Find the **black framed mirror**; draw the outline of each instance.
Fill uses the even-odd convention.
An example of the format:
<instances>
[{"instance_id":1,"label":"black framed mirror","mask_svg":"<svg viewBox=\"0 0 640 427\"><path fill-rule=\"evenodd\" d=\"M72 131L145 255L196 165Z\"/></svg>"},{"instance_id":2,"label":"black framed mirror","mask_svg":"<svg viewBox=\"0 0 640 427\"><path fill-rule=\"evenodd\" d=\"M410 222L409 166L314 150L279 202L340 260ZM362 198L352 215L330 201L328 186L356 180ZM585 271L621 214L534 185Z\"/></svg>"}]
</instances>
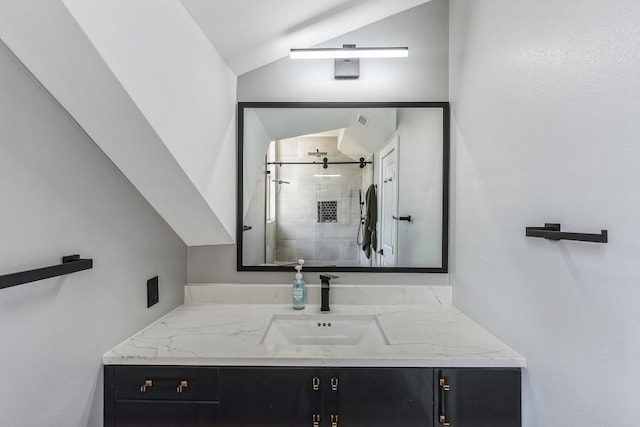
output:
<instances>
[{"instance_id":1,"label":"black framed mirror","mask_svg":"<svg viewBox=\"0 0 640 427\"><path fill-rule=\"evenodd\" d=\"M448 268L450 128L449 102L239 102L238 106L237 155L237 271L289 271L300 258L305 260L304 271L447 273Z\"/></svg>"}]
</instances>

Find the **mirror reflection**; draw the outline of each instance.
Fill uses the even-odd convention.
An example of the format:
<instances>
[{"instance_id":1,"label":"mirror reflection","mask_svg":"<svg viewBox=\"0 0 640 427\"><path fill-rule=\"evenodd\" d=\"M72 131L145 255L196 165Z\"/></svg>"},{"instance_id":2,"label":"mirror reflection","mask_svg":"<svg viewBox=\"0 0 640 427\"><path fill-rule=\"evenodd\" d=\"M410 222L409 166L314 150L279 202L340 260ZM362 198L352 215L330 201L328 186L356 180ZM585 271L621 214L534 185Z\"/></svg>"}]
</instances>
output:
<instances>
[{"instance_id":1,"label":"mirror reflection","mask_svg":"<svg viewBox=\"0 0 640 427\"><path fill-rule=\"evenodd\" d=\"M395 271L446 272L448 143L448 105L444 103L382 104L256 103L239 103L239 121L238 270L270 270L289 269L299 259L305 259L305 271Z\"/></svg>"}]
</instances>

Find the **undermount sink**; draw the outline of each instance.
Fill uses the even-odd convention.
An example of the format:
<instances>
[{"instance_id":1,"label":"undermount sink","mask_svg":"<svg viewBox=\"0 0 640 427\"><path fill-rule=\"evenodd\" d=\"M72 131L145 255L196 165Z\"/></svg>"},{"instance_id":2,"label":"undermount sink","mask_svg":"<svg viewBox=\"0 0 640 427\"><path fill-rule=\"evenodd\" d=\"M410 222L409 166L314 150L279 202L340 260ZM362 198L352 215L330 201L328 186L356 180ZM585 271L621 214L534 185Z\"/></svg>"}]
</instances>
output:
<instances>
[{"instance_id":1,"label":"undermount sink","mask_svg":"<svg viewBox=\"0 0 640 427\"><path fill-rule=\"evenodd\" d=\"M290 315L274 315L262 339L260 344L316 345L388 345L389 342L375 315L308 314L292 314Z\"/></svg>"}]
</instances>

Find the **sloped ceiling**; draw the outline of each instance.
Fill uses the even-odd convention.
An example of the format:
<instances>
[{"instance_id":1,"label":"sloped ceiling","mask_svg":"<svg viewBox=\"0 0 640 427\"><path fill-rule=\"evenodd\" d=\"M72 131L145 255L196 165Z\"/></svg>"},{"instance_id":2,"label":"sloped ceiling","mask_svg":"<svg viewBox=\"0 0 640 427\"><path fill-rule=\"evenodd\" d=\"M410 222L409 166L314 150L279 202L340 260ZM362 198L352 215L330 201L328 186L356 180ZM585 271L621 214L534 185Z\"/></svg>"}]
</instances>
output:
<instances>
[{"instance_id":1,"label":"sloped ceiling","mask_svg":"<svg viewBox=\"0 0 640 427\"><path fill-rule=\"evenodd\" d=\"M291 48L313 46L424 3L430 0L242 0L238 1L220 0L181 0L186 9L233 71L239 76L252 70L287 56Z\"/></svg>"},{"instance_id":2,"label":"sloped ceiling","mask_svg":"<svg viewBox=\"0 0 640 427\"><path fill-rule=\"evenodd\" d=\"M77 0L1 0L0 5L0 38L78 123L185 242L189 246L233 243L235 226L233 169L235 164L233 117L237 76L287 56L290 48L312 46L427 2L423 0L203 0L92 0L86 3Z\"/></svg>"}]
</instances>

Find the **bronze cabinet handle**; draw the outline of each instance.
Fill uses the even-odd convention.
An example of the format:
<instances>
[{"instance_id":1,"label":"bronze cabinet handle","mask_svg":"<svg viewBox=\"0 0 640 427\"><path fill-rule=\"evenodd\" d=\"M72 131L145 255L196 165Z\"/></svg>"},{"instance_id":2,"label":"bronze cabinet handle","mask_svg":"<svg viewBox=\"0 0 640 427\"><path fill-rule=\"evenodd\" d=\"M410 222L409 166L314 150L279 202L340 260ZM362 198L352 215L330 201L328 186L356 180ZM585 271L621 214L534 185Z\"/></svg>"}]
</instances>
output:
<instances>
[{"instance_id":1,"label":"bronze cabinet handle","mask_svg":"<svg viewBox=\"0 0 640 427\"><path fill-rule=\"evenodd\" d=\"M182 392L184 388L188 388L188 381L184 380L182 380L178 386L176 390L178 393L182 393Z\"/></svg>"},{"instance_id":2,"label":"bronze cabinet handle","mask_svg":"<svg viewBox=\"0 0 640 427\"><path fill-rule=\"evenodd\" d=\"M147 379L144 384L140 387L140 392L144 393L145 392L148 390L146 389L153 386L153 381L149 379Z\"/></svg>"},{"instance_id":3,"label":"bronze cabinet handle","mask_svg":"<svg viewBox=\"0 0 640 427\"><path fill-rule=\"evenodd\" d=\"M450 385L446 383L446 378L439 378L439 393L440 397L439 408L439 420L440 424L444 427L450 427L450 422L447 421L446 416L446 392L450 391L451 389Z\"/></svg>"}]
</instances>

